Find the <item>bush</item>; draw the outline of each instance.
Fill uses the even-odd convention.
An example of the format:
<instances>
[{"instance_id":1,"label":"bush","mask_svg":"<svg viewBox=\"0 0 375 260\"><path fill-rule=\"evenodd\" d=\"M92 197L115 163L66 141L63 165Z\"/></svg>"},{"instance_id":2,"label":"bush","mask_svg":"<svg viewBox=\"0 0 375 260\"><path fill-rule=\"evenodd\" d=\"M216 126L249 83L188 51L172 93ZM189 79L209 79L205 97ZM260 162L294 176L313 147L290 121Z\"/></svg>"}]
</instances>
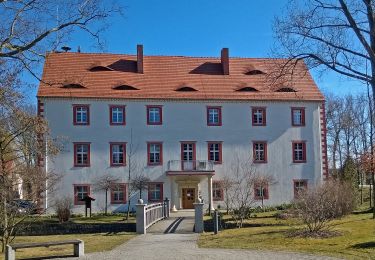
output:
<instances>
[{"instance_id":1,"label":"bush","mask_svg":"<svg viewBox=\"0 0 375 260\"><path fill-rule=\"evenodd\" d=\"M352 212L355 203L355 197L351 188L351 183L335 180L330 180L320 186L298 194L298 199L295 200L293 210L297 217L301 219L306 226L307 231L310 235L327 232L329 228L329 222L335 218L339 218Z\"/></svg>"},{"instance_id":2,"label":"bush","mask_svg":"<svg viewBox=\"0 0 375 260\"><path fill-rule=\"evenodd\" d=\"M60 223L68 222L71 216L71 211L72 203L70 198L64 197L66 198L58 199L55 202L55 210Z\"/></svg>"}]
</instances>

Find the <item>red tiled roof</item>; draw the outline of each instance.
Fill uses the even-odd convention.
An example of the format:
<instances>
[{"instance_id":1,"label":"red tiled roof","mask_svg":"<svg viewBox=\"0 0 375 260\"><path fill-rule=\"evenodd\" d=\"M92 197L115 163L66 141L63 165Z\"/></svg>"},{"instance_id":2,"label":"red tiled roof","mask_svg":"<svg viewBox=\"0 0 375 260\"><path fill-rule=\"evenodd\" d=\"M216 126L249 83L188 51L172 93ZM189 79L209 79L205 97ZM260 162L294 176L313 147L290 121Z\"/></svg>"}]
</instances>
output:
<instances>
[{"instance_id":1,"label":"red tiled roof","mask_svg":"<svg viewBox=\"0 0 375 260\"><path fill-rule=\"evenodd\" d=\"M223 75L220 58L165 56L144 56L144 74L136 73L137 69L136 55L101 54L83 53L69 53L50 53L46 60L42 80L38 92L38 97L70 97L103 98L146 99L187 99L210 100L306 100L319 101L325 100L303 63L299 63L293 73L293 80L280 86L292 88L298 92L275 92L275 87L270 85L265 79L267 74L255 75L245 75L249 70L254 69L269 73L272 66L276 63L280 64L284 60L257 58L230 58L230 75ZM139 90L117 90L112 88L120 85L127 85ZM244 87L254 87L258 92L235 91ZM69 84L80 84L85 88L63 88L62 86ZM175 91L184 86L191 87L198 91ZM113 70L100 70L89 71L96 66L108 67Z\"/></svg>"}]
</instances>

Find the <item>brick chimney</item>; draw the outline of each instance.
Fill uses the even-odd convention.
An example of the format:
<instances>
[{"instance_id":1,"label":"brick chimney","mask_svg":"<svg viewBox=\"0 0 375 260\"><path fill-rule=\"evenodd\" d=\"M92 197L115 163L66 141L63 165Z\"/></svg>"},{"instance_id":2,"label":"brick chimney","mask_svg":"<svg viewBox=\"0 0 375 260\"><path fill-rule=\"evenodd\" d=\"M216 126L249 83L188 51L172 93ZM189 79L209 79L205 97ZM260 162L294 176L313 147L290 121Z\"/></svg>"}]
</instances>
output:
<instances>
[{"instance_id":1,"label":"brick chimney","mask_svg":"<svg viewBox=\"0 0 375 260\"><path fill-rule=\"evenodd\" d=\"M141 73L143 74L143 45L139 44L137 46L137 73Z\"/></svg>"},{"instance_id":2,"label":"brick chimney","mask_svg":"<svg viewBox=\"0 0 375 260\"><path fill-rule=\"evenodd\" d=\"M225 75L229 75L229 49L227 48L222 48L221 53L221 62L224 76Z\"/></svg>"}]
</instances>

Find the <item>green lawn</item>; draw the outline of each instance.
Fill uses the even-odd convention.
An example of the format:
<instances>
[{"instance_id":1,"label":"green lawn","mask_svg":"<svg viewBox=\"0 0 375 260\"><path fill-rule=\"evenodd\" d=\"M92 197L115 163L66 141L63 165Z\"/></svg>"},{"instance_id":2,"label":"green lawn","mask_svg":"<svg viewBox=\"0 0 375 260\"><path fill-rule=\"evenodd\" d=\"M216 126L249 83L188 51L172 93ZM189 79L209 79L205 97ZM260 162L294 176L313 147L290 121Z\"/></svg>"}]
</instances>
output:
<instances>
[{"instance_id":1,"label":"green lawn","mask_svg":"<svg viewBox=\"0 0 375 260\"><path fill-rule=\"evenodd\" d=\"M79 239L83 240L85 244L85 253L106 251L110 250L134 237L136 233L130 233L120 232L122 233L110 234L99 233L97 234L85 234L63 235L37 236L21 236L17 237L13 243L37 242L58 241L62 240ZM16 255L17 259L22 258L26 258L48 256L52 256L73 255L73 248L72 244L67 246L57 246L46 248L31 248L27 249L17 250ZM4 255L0 255L0 260L4 259Z\"/></svg>"},{"instance_id":2,"label":"green lawn","mask_svg":"<svg viewBox=\"0 0 375 260\"><path fill-rule=\"evenodd\" d=\"M349 259L375 259L375 220L372 219L372 214L353 214L339 220L333 221L333 229L342 233L342 235L335 237L322 239L310 238L291 238L286 236L287 232L302 226L295 220L278 220L272 217L272 213L259 213L257 217L249 220L249 223L265 224L269 226L257 227L250 227L239 229L233 229L221 231L217 236L212 233L206 233L201 235L198 243L200 247L213 248L234 248L247 249L295 251L334 256Z\"/></svg>"},{"instance_id":3,"label":"green lawn","mask_svg":"<svg viewBox=\"0 0 375 260\"><path fill-rule=\"evenodd\" d=\"M96 224L101 223L105 224L112 223L127 223L127 222L123 214L110 214L106 216L102 214L97 214L99 215L94 215L90 218L82 216L73 216L69 221L70 223L89 224ZM59 223L58 218L55 216L31 216L30 218L26 220L26 222L35 223ZM129 223L135 223L135 218L130 216Z\"/></svg>"}]
</instances>

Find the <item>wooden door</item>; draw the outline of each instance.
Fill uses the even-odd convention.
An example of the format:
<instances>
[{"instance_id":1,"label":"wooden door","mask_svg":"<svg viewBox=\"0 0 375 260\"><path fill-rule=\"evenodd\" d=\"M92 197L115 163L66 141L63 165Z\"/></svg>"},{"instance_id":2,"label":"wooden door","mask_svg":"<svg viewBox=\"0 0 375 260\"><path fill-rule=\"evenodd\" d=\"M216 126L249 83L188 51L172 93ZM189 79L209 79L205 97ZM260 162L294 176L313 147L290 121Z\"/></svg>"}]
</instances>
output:
<instances>
[{"instance_id":1,"label":"wooden door","mask_svg":"<svg viewBox=\"0 0 375 260\"><path fill-rule=\"evenodd\" d=\"M195 201L195 189L193 188L183 188L182 191L182 200L183 208L186 209L192 209L194 208L193 204Z\"/></svg>"}]
</instances>

